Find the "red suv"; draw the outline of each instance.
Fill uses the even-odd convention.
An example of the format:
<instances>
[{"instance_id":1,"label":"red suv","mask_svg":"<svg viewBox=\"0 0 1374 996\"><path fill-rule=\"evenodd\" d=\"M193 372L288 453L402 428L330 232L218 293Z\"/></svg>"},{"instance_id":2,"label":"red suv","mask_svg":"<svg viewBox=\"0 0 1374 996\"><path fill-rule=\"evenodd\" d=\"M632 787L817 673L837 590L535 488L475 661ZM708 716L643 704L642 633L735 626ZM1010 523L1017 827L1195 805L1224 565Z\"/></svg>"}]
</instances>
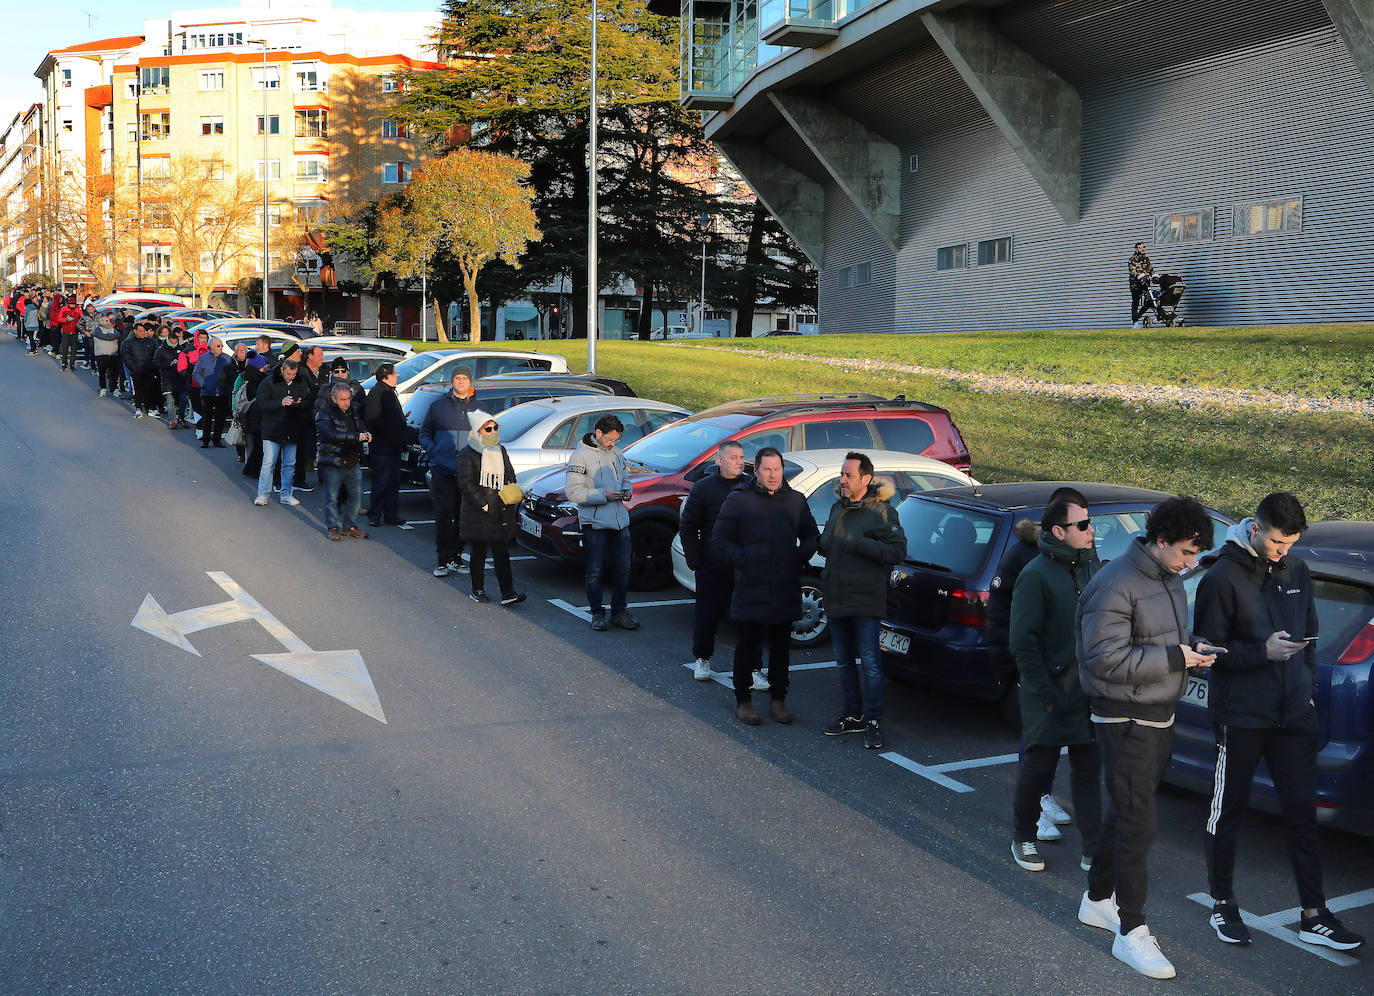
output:
<instances>
[{"instance_id":1,"label":"red suv","mask_svg":"<svg viewBox=\"0 0 1374 996\"><path fill-rule=\"evenodd\" d=\"M716 406L656 431L625 448L634 494L627 504L632 539L631 586L641 590L664 587L672 581L671 543L677 530L680 505L694 482L714 470L717 446L730 439L743 443L747 459L767 445L784 452L817 449L882 449L930 456L970 472L970 456L961 434L947 411L926 403L859 394L755 398ZM580 561L584 556L576 505L565 496L565 469L560 467L533 481L521 508L519 541L527 550L546 559Z\"/></svg>"}]
</instances>

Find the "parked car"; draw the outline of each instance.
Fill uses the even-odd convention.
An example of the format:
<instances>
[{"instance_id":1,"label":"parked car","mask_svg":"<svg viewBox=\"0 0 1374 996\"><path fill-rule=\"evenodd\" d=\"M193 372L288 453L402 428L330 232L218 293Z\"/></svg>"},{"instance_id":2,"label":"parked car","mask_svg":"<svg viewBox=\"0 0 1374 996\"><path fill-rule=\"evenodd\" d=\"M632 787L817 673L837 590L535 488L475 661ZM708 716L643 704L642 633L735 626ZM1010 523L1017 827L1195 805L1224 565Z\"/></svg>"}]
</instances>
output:
<instances>
[{"instance_id":1,"label":"parked car","mask_svg":"<svg viewBox=\"0 0 1374 996\"><path fill-rule=\"evenodd\" d=\"M186 301L177 295L137 291L139 292L117 292L104 296L95 302L95 306L99 311L111 307L138 310L152 307L169 306L180 308L187 307Z\"/></svg>"},{"instance_id":2,"label":"parked car","mask_svg":"<svg viewBox=\"0 0 1374 996\"><path fill-rule=\"evenodd\" d=\"M896 493L890 501L895 509L907 495L920 491L976 484L973 479L943 462L931 458L880 450L867 451L874 465L874 481L892 484ZM819 529L824 529L837 495L840 472L848 450L835 449L784 454L784 476L791 487L805 495ZM828 623L820 574L826 558L817 552L811 559L802 579L803 617L792 626L792 645L803 648L814 646L828 637ZM673 572L676 580L686 589L695 593L695 575L687 565L680 536L675 535L672 545ZM752 465L746 465L746 473L752 473Z\"/></svg>"},{"instance_id":3,"label":"parked car","mask_svg":"<svg viewBox=\"0 0 1374 996\"><path fill-rule=\"evenodd\" d=\"M676 531L681 502L694 482L714 468L717 445L727 440L741 441L749 458L763 446L774 446L783 452L828 449L890 450L930 456L967 471L970 456L947 410L919 402L886 399L867 394L755 398L719 405L658 431L626 448L634 494L627 503L632 540L631 585L641 590L663 587L672 581L671 541ZM565 496L563 471L555 469L532 481L521 511L520 545L546 559L580 562L584 556L576 508Z\"/></svg>"},{"instance_id":4,"label":"parked car","mask_svg":"<svg viewBox=\"0 0 1374 996\"><path fill-rule=\"evenodd\" d=\"M350 379L361 382L374 376L377 368L384 363L394 363L398 360L396 354L392 352L332 347L325 345L324 350L323 368L328 369L334 360L342 358L348 367Z\"/></svg>"},{"instance_id":5,"label":"parked car","mask_svg":"<svg viewBox=\"0 0 1374 996\"><path fill-rule=\"evenodd\" d=\"M592 431L597 421L605 415L614 415L620 418L625 427L621 437L623 445L635 441L664 426L691 415L690 411L674 405L646 399L626 399L605 395L587 395L562 397L526 402L505 410L501 419L501 437L522 485L551 467L565 464L584 435Z\"/></svg>"},{"instance_id":6,"label":"parked car","mask_svg":"<svg viewBox=\"0 0 1374 996\"><path fill-rule=\"evenodd\" d=\"M230 328L219 330L209 330L205 334L219 339L223 342L226 353L232 353L236 344L240 342L246 343L250 349L254 349L256 341L260 335L266 335L272 341L274 350L279 351L288 344L300 345L300 340L293 336L282 332L268 329L257 329L241 330ZM191 331L196 332L203 331L199 326L194 326Z\"/></svg>"},{"instance_id":7,"label":"parked car","mask_svg":"<svg viewBox=\"0 0 1374 996\"><path fill-rule=\"evenodd\" d=\"M1313 523L1288 555L1301 557L1309 566L1319 623L1316 651L1318 690L1315 702L1319 718L1321 744L1317 761L1317 814L1320 822L1367 835L1374 834L1374 707L1371 703L1371 672L1374 668L1374 522L1330 521ZM1174 754L1165 776L1170 782L1202 792L1212 791L1215 760L1215 740L1207 709L1208 677L1191 677L1177 712ZM1280 811L1269 770L1261 765L1253 781L1252 806L1271 812ZM1199 580L1210 564L1205 560L1195 575Z\"/></svg>"},{"instance_id":8,"label":"parked car","mask_svg":"<svg viewBox=\"0 0 1374 996\"><path fill-rule=\"evenodd\" d=\"M206 320L190 327L187 331L192 333L202 331L213 334L232 329L238 331L256 331L261 330L281 332L298 340L316 338L317 334L312 326L303 324L251 318L220 318Z\"/></svg>"},{"instance_id":9,"label":"parked car","mask_svg":"<svg viewBox=\"0 0 1374 996\"><path fill-rule=\"evenodd\" d=\"M885 670L892 677L928 684L960 695L1002 702L1004 715L1014 724L1019 721L1015 673L1000 656L992 652L986 638L988 599L1004 552L1015 540L1014 523L1026 518L1038 523L1054 489L1064 486L1076 487L1088 501L1099 556L1106 562L1119 555L1136 535L1142 535L1149 511L1170 495L1145 489L1093 483L1033 482L944 489L913 494L899 506L899 516L908 540L908 557L890 571L888 610L879 630ZM1208 509L1215 522L1214 549L1220 547L1232 520L1220 512ZM1190 592L1196 588L1197 575L1187 580Z\"/></svg>"},{"instance_id":10,"label":"parked car","mask_svg":"<svg viewBox=\"0 0 1374 996\"><path fill-rule=\"evenodd\" d=\"M364 336L343 336L325 335L314 339L311 345L321 345L327 350L334 348L342 348L373 352L388 352L397 360L414 355L415 351L408 343L398 340Z\"/></svg>"},{"instance_id":11,"label":"parked car","mask_svg":"<svg viewBox=\"0 0 1374 996\"><path fill-rule=\"evenodd\" d=\"M397 393L402 402L423 385L434 384L447 389L451 383L453 369L460 365L470 367L474 380L495 374L517 371L543 371L553 373L568 373L567 361L561 355L531 351L447 349L420 352L401 361L397 366ZM367 381L364 386L370 390L376 381Z\"/></svg>"}]
</instances>

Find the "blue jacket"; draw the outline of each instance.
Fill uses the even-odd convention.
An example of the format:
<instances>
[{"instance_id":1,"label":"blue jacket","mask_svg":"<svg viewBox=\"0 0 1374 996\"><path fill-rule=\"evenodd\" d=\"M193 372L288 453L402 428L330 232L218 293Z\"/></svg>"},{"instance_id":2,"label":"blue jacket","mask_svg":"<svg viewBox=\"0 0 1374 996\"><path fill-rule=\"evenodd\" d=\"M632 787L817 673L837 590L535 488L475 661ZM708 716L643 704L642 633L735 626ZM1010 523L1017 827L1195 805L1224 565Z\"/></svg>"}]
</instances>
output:
<instances>
[{"instance_id":1,"label":"blue jacket","mask_svg":"<svg viewBox=\"0 0 1374 996\"><path fill-rule=\"evenodd\" d=\"M192 383L200 389L203 396L213 397L226 396L226 391L222 379L225 369L233 363L233 357L222 351L217 358L212 352L207 352L197 360L192 372Z\"/></svg>"},{"instance_id":2,"label":"blue jacket","mask_svg":"<svg viewBox=\"0 0 1374 996\"><path fill-rule=\"evenodd\" d=\"M432 404L426 412L419 435L420 444L429 457L433 471L450 475L456 474L458 454L467 441L467 435L470 429L469 418L471 412L480 406L475 394L465 399L459 399L450 390Z\"/></svg>"}]
</instances>

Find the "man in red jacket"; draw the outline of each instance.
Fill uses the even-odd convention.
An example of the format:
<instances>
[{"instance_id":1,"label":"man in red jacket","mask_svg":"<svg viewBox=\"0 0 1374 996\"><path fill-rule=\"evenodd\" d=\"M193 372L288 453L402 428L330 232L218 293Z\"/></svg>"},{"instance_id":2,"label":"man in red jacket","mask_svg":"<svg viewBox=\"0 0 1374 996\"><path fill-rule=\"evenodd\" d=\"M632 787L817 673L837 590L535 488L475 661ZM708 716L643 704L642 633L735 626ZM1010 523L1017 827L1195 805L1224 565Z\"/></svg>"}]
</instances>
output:
<instances>
[{"instance_id":1,"label":"man in red jacket","mask_svg":"<svg viewBox=\"0 0 1374 996\"><path fill-rule=\"evenodd\" d=\"M61 369L76 372L77 338L77 325L81 312L74 302L69 302L60 295L56 295L50 310L50 325L56 329L60 329L61 338L59 351L62 363Z\"/></svg>"}]
</instances>

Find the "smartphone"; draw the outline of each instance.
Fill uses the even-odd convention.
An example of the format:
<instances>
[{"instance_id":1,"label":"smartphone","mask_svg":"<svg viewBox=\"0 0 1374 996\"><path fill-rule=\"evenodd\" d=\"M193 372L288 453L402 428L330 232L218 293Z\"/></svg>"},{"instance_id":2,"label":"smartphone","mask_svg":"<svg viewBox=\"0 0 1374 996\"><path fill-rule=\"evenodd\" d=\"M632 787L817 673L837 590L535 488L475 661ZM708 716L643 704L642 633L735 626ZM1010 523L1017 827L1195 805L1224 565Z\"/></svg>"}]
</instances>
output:
<instances>
[{"instance_id":1,"label":"smartphone","mask_svg":"<svg viewBox=\"0 0 1374 996\"><path fill-rule=\"evenodd\" d=\"M1196 652L1203 655L1214 655L1225 654L1229 652L1226 648L1219 647L1204 643L1198 643L1195 648Z\"/></svg>"},{"instance_id":2,"label":"smartphone","mask_svg":"<svg viewBox=\"0 0 1374 996\"><path fill-rule=\"evenodd\" d=\"M1297 642L1316 642L1320 637L1313 635L1311 636L1307 636L1300 638Z\"/></svg>"}]
</instances>

